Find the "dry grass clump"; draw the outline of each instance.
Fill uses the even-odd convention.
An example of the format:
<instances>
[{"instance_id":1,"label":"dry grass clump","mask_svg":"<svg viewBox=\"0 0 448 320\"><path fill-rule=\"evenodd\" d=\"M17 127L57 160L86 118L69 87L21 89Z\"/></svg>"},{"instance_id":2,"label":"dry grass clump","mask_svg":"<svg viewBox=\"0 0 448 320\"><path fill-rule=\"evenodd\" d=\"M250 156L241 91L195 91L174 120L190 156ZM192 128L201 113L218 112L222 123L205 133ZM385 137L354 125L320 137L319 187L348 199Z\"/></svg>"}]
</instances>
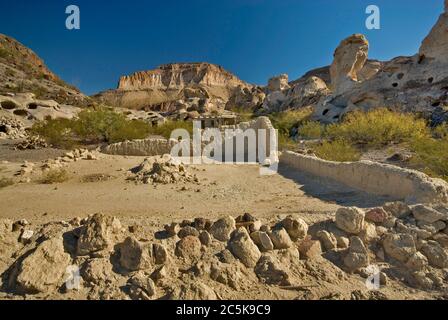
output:
<instances>
[{"instance_id":1,"label":"dry grass clump","mask_svg":"<svg viewBox=\"0 0 448 320\"><path fill-rule=\"evenodd\" d=\"M69 178L69 175L67 171L63 169L55 169L48 171L39 181L39 183L44 184L54 184L66 182Z\"/></svg>"}]
</instances>

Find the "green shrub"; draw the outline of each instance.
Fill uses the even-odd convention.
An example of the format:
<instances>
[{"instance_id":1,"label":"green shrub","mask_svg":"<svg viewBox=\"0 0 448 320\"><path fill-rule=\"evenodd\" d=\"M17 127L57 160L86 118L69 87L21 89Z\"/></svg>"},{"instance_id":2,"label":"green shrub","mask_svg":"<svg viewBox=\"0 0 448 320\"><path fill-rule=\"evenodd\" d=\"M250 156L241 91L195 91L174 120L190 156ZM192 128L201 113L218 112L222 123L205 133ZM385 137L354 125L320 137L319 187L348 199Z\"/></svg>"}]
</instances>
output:
<instances>
[{"instance_id":1,"label":"green shrub","mask_svg":"<svg viewBox=\"0 0 448 320\"><path fill-rule=\"evenodd\" d=\"M342 139L353 144L359 144L366 145L370 147L378 147L392 143L399 143L412 141L414 139L427 136L429 135L429 130L424 120L416 118L414 115L394 112L383 108L379 108L367 112L357 111L347 114L341 123L330 125L326 128L326 134L331 140Z\"/></svg>"},{"instance_id":2,"label":"green shrub","mask_svg":"<svg viewBox=\"0 0 448 320\"><path fill-rule=\"evenodd\" d=\"M0 178L0 189L10 186L14 184L14 181L12 179L6 178Z\"/></svg>"},{"instance_id":3,"label":"green shrub","mask_svg":"<svg viewBox=\"0 0 448 320\"><path fill-rule=\"evenodd\" d=\"M347 162L358 161L360 158L360 154L358 150L349 143L343 140L337 140L333 141L325 141L320 145L314 147L314 151L317 156L322 159L331 161L342 162Z\"/></svg>"},{"instance_id":4,"label":"green shrub","mask_svg":"<svg viewBox=\"0 0 448 320\"><path fill-rule=\"evenodd\" d=\"M62 119L49 120L36 123L30 131L44 138L50 144L59 147L67 148L72 147L77 143L97 143L104 142L111 143L129 140L146 138L150 134L151 126L145 122L138 120L127 120L124 115L105 108L100 108L96 110L84 110L80 112L77 119L68 120Z\"/></svg>"},{"instance_id":5,"label":"green shrub","mask_svg":"<svg viewBox=\"0 0 448 320\"><path fill-rule=\"evenodd\" d=\"M66 170L62 169L54 169L56 170L51 170L46 173L39 181L39 183L44 184L51 184L62 183L68 180L69 176Z\"/></svg>"},{"instance_id":6,"label":"green shrub","mask_svg":"<svg viewBox=\"0 0 448 320\"><path fill-rule=\"evenodd\" d=\"M311 108L304 108L304 109L284 111L285 112L273 113L268 115L274 127L279 130L279 134L290 135L292 127L296 127L308 119L313 112Z\"/></svg>"},{"instance_id":7,"label":"green shrub","mask_svg":"<svg viewBox=\"0 0 448 320\"><path fill-rule=\"evenodd\" d=\"M434 137L435 137L439 139L447 139L448 137L448 123L444 123L438 126L433 129L433 133Z\"/></svg>"},{"instance_id":8,"label":"green shrub","mask_svg":"<svg viewBox=\"0 0 448 320\"><path fill-rule=\"evenodd\" d=\"M255 115L253 110L246 108L238 107L234 107L229 110L236 114L237 114L240 121L243 122L247 122L253 119Z\"/></svg>"},{"instance_id":9,"label":"green shrub","mask_svg":"<svg viewBox=\"0 0 448 320\"><path fill-rule=\"evenodd\" d=\"M298 135L303 138L308 139L321 139L324 134L325 128L321 123L313 121L308 121L301 125L298 129Z\"/></svg>"},{"instance_id":10,"label":"green shrub","mask_svg":"<svg viewBox=\"0 0 448 320\"><path fill-rule=\"evenodd\" d=\"M49 120L35 123L29 132L34 135L37 135L45 139L47 143L53 146L68 149L73 148L76 144L72 132L73 120L63 119L51 119Z\"/></svg>"},{"instance_id":11,"label":"green shrub","mask_svg":"<svg viewBox=\"0 0 448 320\"><path fill-rule=\"evenodd\" d=\"M415 139L411 145L412 150L417 154L410 161L420 170L431 176L443 178L448 181L448 139L446 136L444 139L424 138Z\"/></svg>"},{"instance_id":12,"label":"green shrub","mask_svg":"<svg viewBox=\"0 0 448 320\"><path fill-rule=\"evenodd\" d=\"M164 123L157 126L150 127L148 132L152 135L156 135L161 136L167 139L171 138L171 134L174 130L179 129L184 129L188 131L190 135L190 137L192 137L193 131L193 123L190 121L168 121Z\"/></svg>"}]
</instances>

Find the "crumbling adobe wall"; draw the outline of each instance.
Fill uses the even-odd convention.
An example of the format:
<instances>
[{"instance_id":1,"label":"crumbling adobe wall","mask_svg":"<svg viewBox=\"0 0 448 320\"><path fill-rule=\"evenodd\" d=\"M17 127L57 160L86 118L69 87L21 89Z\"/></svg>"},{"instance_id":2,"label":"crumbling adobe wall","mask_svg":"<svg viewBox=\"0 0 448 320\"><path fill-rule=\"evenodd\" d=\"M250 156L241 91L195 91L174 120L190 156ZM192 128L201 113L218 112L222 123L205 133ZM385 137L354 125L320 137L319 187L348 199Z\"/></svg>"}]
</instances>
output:
<instances>
[{"instance_id":1,"label":"crumbling adobe wall","mask_svg":"<svg viewBox=\"0 0 448 320\"><path fill-rule=\"evenodd\" d=\"M303 155L288 151L282 154L280 158L280 162L298 170L306 172L314 175L331 179L357 189L373 194L380 195L384 195L403 200L409 203L441 201L448 202L448 184L440 179L433 179L418 171L406 169L390 165L368 161L350 162L340 163L323 160L312 156Z\"/></svg>"},{"instance_id":2,"label":"crumbling adobe wall","mask_svg":"<svg viewBox=\"0 0 448 320\"><path fill-rule=\"evenodd\" d=\"M175 140L170 140L159 138L152 138L148 139L143 139L127 141L117 143L109 145L100 150L104 153L114 155L139 156L153 156L166 154L170 154L171 148L178 142Z\"/></svg>"}]
</instances>

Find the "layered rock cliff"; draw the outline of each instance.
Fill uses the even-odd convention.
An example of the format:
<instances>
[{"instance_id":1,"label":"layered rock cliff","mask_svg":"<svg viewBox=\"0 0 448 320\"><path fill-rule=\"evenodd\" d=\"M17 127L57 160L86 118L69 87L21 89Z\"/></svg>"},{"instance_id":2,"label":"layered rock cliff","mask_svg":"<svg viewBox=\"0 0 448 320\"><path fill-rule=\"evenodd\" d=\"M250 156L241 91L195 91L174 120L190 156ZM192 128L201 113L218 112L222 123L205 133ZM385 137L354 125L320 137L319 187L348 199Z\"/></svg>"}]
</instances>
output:
<instances>
[{"instance_id":1,"label":"layered rock cliff","mask_svg":"<svg viewBox=\"0 0 448 320\"><path fill-rule=\"evenodd\" d=\"M200 112L223 110L235 90L241 90L241 88L252 88L252 86L241 80L220 66L207 63L175 63L160 66L154 70L138 72L120 78L117 89L100 93L94 97L105 103L118 107L153 110L169 113L177 112L180 110Z\"/></svg>"}]
</instances>

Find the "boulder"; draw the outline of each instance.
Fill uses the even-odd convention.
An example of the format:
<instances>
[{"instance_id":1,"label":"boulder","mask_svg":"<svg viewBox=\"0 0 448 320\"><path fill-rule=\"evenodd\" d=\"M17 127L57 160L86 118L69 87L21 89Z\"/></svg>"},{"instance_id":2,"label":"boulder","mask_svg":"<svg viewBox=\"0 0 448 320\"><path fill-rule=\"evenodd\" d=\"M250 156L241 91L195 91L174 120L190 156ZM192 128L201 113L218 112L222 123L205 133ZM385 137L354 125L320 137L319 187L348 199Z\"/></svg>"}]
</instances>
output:
<instances>
[{"instance_id":1,"label":"boulder","mask_svg":"<svg viewBox=\"0 0 448 320\"><path fill-rule=\"evenodd\" d=\"M422 253L418 252L416 252L410 257L406 263L406 267L411 270L414 271L422 271L426 269L428 265L428 260Z\"/></svg>"},{"instance_id":2,"label":"boulder","mask_svg":"<svg viewBox=\"0 0 448 320\"><path fill-rule=\"evenodd\" d=\"M168 236L172 237L177 235L181 229L180 225L177 223L172 223L170 224L165 226L164 228L168 235Z\"/></svg>"},{"instance_id":3,"label":"boulder","mask_svg":"<svg viewBox=\"0 0 448 320\"><path fill-rule=\"evenodd\" d=\"M430 207L423 205L419 204L421 205L416 205L412 207L412 213L415 219L421 221L429 223L433 223L439 220L446 220L448 219L448 215L444 213L438 211Z\"/></svg>"},{"instance_id":4,"label":"boulder","mask_svg":"<svg viewBox=\"0 0 448 320\"><path fill-rule=\"evenodd\" d=\"M306 238L303 240L299 241L298 245L298 249L300 253L300 257L301 257L308 260L314 259L321 256L322 254L322 250L321 246L320 241L313 240L310 238Z\"/></svg>"},{"instance_id":5,"label":"boulder","mask_svg":"<svg viewBox=\"0 0 448 320\"><path fill-rule=\"evenodd\" d=\"M368 252L362 240L358 237L355 236L350 238L350 246L347 254L344 258L344 264L350 271L354 271L369 265L370 261L369 257Z\"/></svg>"},{"instance_id":6,"label":"boulder","mask_svg":"<svg viewBox=\"0 0 448 320\"><path fill-rule=\"evenodd\" d=\"M379 207L375 208L373 208L366 211L365 215L365 219L368 221L379 224L385 223L383 222L388 218L388 214L383 208Z\"/></svg>"},{"instance_id":7,"label":"boulder","mask_svg":"<svg viewBox=\"0 0 448 320\"><path fill-rule=\"evenodd\" d=\"M113 235L118 233L121 229L121 223L117 218L103 215L101 214L96 214L89 218L86 225L82 226L77 244L77 254L82 256L106 249L113 245Z\"/></svg>"},{"instance_id":8,"label":"boulder","mask_svg":"<svg viewBox=\"0 0 448 320\"><path fill-rule=\"evenodd\" d=\"M188 236L184 238L177 242L175 252L176 256L186 259L193 260L195 260L199 258L201 254L201 243L198 237L190 236Z\"/></svg>"},{"instance_id":9,"label":"boulder","mask_svg":"<svg viewBox=\"0 0 448 320\"><path fill-rule=\"evenodd\" d=\"M236 226L236 223L234 218L230 216L217 220L215 223L214 222L210 229L210 233L218 240L224 242L228 241L230 238L231 233L235 230Z\"/></svg>"},{"instance_id":10,"label":"boulder","mask_svg":"<svg viewBox=\"0 0 448 320\"><path fill-rule=\"evenodd\" d=\"M228 244L229 248L233 255L239 259L246 267L250 268L254 268L261 255L260 251L250 237L246 229L244 228L240 228L234 232L231 239Z\"/></svg>"},{"instance_id":11,"label":"boulder","mask_svg":"<svg viewBox=\"0 0 448 320\"><path fill-rule=\"evenodd\" d=\"M213 241L212 237L210 233L206 231L202 231L199 236L199 238L201 242L202 245L207 246L211 245Z\"/></svg>"},{"instance_id":12,"label":"boulder","mask_svg":"<svg viewBox=\"0 0 448 320\"><path fill-rule=\"evenodd\" d=\"M365 216L364 212L360 209L355 207L343 207L338 209L336 213L336 224L338 228L350 234L357 234L361 232L364 226L364 220Z\"/></svg>"},{"instance_id":13,"label":"boulder","mask_svg":"<svg viewBox=\"0 0 448 320\"><path fill-rule=\"evenodd\" d=\"M112 281L116 280L116 276L113 270L113 266L111 263L109 258L100 258L96 259L92 259L86 262L81 271L81 275L84 281L90 284L99 286L107 284Z\"/></svg>"},{"instance_id":14,"label":"boulder","mask_svg":"<svg viewBox=\"0 0 448 320\"><path fill-rule=\"evenodd\" d=\"M119 246L120 258L120 265L127 270L132 271L136 271L146 269L152 266L151 248L147 245L141 243L133 237L127 237L123 243Z\"/></svg>"},{"instance_id":15,"label":"boulder","mask_svg":"<svg viewBox=\"0 0 448 320\"><path fill-rule=\"evenodd\" d=\"M367 60L368 54L369 44L364 35L358 34L354 34L341 42L334 54L334 59L330 68L331 84L332 90L337 94L350 90L358 80L358 74L364 66Z\"/></svg>"},{"instance_id":16,"label":"boulder","mask_svg":"<svg viewBox=\"0 0 448 320\"><path fill-rule=\"evenodd\" d=\"M415 244L414 239L411 234L394 234L390 233L385 236L383 243L384 249L387 255L403 263L405 263L417 252Z\"/></svg>"},{"instance_id":17,"label":"boulder","mask_svg":"<svg viewBox=\"0 0 448 320\"><path fill-rule=\"evenodd\" d=\"M306 237L308 230L308 226L305 221L299 218L295 218L291 216L289 216L283 220L279 223L278 227L283 227L293 241L296 241L300 239L304 239Z\"/></svg>"},{"instance_id":18,"label":"boulder","mask_svg":"<svg viewBox=\"0 0 448 320\"><path fill-rule=\"evenodd\" d=\"M289 88L289 78L287 74L283 74L276 76L269 79L268 84L268 88L269 92L282 91Z\"/></svg>"},{"instance_id":19,"label":"boulder","mask_svg":"<svg viewBox=\"0 0 448 320\"><path fill-rule=\"evenodd\" d=\"M178 233L179 238L183 238L187 236L193 236L198 237L199 235L199 231L195 228L190 226L186 226L182 228Z\"/></svg>"},{"instance_id":20,"label":"boulder","mask_svg":"<svg viewBox=\"0 0 448 320\"><path fill-rule=\"evenodd\" d=\"M293 242L292 242L290 237L286 230L283 228L276 228L269 233L269 236L273 244L275 249L287 249L293 246Z\"/></svg>"},{"instance_id":21,"label":"boulder","mask_svg":"<svg viewBox=\"0 0 448 320\"><path fill-rule=\"evenodd\" d=\"M264 283L271 285L281 285L285 286L290 285L288 269L280 263L280 262L276 257L271 254L263 254L259 260L255 268L255 272L260 280Z\"/></svg>"},{"instance_id":22,"label":"boulder","mask_svg":"<svg viewBox=\"0 0 448 320\"><path fill-rule=\"evenodd\" d=\"M398 202L392 202L386 203L383 207L384 210L389 214L397 218L402 219L410 215L411 214L411 210L409 206L402 202L396 201Z\"/></svg>"},{"instance_id":23,"label":"boulder","mask_svg":"<svg viewBox=\"0 0 448 320\"><path fill-rule=\"evenodd\" d=\"M334 234L324 230L320 230L317 234L318 239L320 240L325 250L332 250L337 249L338 245L338 243L337 239Z\"/></svg>"},{"instance_id":24,"label":"boulder","mask_svg":"<svg viewBox=\"0 0 448 320\"><path fill-rule=\"evenodd\" d=\"M149 275L145 273L140 271L141 272L136 273L133 277L129 279L129 283L131 287L132 296L138 299L147 300L156 294L156 287L154 282Z\"/></svg>"},{"instance_id":25,"label":"boulder","mask_svg":"<svg viewBox=\"0 0 448 320\"><path fill-rule=\"evenodd\" d=\"M69 254L65 252L63 242L62 236L52 238L38 245L37 248L22 261L19 267L18 274L16 281L18 287L26 293L34 294L41 293L48 293L58 289L64 284L64 276L71 261L71 258Z\"/></svg>"},{"instance_id":26,"label":"boulder","mask_svg":"<svg viewBox=\"0 0 448 320\"><path fill-rule=\"evenodd\" d=\"M164 264L167 262L168 258L168 252L166 248L162 244L154 243L152 247L153 261L154 259L155 264L159 265Z\"/></svg>"},{"instance_id":27,"label":"boulder","mask_svg":"<svg viewBox=\"0 0 448 320\"><path fill-rule=\"evenodd\" d=\"M260 231L256 231L250 234L250 235L255 244L259 247L262 252L264 252L274 250L274 246L271 239L267 233L265 232Z\"/></svg>"},{"instance_id":28,"label":"boulder","mask_svg":"<svg viewBox=\"0 0 448 320\"><path fill-rule=\"evenodd\" d=\"M439 243L435 241L428 241L427 243L423 244L421 248L420 249L422 253L426 256L430 265L434 267L442 269L448 267L448 255L447 253Z\"/></svg>"}]
</instances>

